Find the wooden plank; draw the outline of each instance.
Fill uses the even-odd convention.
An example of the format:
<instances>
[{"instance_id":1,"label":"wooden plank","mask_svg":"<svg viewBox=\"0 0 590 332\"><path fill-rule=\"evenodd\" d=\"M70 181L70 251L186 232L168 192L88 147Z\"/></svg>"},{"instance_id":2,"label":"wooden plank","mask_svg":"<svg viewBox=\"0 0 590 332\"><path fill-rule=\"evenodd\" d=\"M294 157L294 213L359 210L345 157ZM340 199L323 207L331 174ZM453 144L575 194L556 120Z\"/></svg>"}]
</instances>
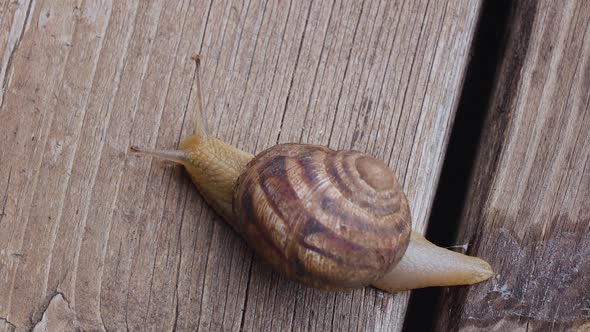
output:
<instances>
[{"instance_id":1,"label":"wooden plank","mask_svg":"<svg viewBox=\"0 0 590 332\"><path fill-rule=\"evenodd\" d=\"M492 281L468 288L447 290L443 295L444 299L438 320L438 330L489 331L585 331L590 325L590 210L590 81L590 3L583 1L556 2L544 1L522 1L512 8L505 57L500 66L492 103L489 109L471 183L458 242L476 244L469 250L472 254L486 258L498 273Z\"/></svg>"},{"instance_id":2,"label":"wooden plank","mask_svg":"<svg viewBox=\"0 0 590 332\"><path fill-rule=\"evenodd\" d=\"M10 65L14 51L20 41L29 17L29 13L31 6L31 0L22 0L20 1L4 1L0 6L0 81L2 85L0 87L0 103L1 105L7 83L7 75L12 74L5 72L7 68L11 67Z\"/></svg>"},{"instance_id":3,"label":"wooden plank","mask_svg":"<svg viewBox=\"0 0 590 332\"><path fill-rule=\"evenodd\" d=\"M307 288L276 275L257 259L238 236L205 205L180 168L160 168L158 162L126 155L130 142L170 148L193 129L195 117L194 68L189 56L199 50L203 57L204 101L212 134L250 152L258 152L279 142L303 142L367 151L385 160L399 175L414 211L414 227L424 230L455 110L479 8L480 1L312 1L59 1L12 2L0 8L6 15L0 31L4 88L0 106L0 314L0 329L168 330L175 328L182 330L401 330L408 293L388 294L370 288L349 292L325 292Z\"/></svg>"}]
</instances>

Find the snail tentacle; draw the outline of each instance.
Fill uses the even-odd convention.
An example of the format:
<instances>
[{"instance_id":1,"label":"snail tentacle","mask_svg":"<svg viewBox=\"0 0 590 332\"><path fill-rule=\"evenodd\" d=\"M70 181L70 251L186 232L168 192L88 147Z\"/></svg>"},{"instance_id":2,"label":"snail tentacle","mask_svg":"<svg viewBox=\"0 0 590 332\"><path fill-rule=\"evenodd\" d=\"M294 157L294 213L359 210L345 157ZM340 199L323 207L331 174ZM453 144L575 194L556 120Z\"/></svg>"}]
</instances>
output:
<instances>
[{"instance_id":1,"label":"snail tentacle","mask_svg":"<svg viewBox=\"0 0 590 332\"><path fill-rule=\"evenodd\" d=\"M195 126L195 130L194 134L199 135L203 137L203 139L207 140L209 136L208 128L206 116L203 106L202 99L201 77L200 68L200 56L197 54L195 54L190 58L195 61L195 81L196 87L197 109L197 114Z\"/></svg>"},{"instance_id":2,"label":"snail tentacle","mask_svg":"<svg viewBox=\"0 0 590 332\"><path fill-rule=\"evenodd\" d=\"M142 147L136 146L130 146L129 151L136 154L144 155L166 160L171 161L178 164L186 165L190 162L189 157L189 153L184 151L174 150L162 150Z\"/></svg>"}]
</instances>

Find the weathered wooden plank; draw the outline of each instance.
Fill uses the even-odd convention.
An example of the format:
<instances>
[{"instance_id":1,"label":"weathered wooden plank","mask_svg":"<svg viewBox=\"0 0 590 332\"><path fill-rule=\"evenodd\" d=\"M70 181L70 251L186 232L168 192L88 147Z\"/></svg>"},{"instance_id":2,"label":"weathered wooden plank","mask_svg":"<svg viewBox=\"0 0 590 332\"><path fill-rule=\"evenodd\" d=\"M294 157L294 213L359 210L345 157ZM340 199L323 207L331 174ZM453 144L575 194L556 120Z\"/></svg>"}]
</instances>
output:
<instances>
[{"instance_id":1,"label":"weathered wooden plank","mask_svg":"<svg viewBox=\"0 0 590 332\"><path fill-rule=\"evenodd\" d=\"M12 68L7 69L10 73L0 115L2 126L1 140L3 144L0 168L7 171L8 177L2 176L5 190L0 238L2 244L4 265L0 279L0 293L9 295L3 297L2 308L13 308L13 317L17 321L38 317L38 308L25 308L30 301L43 302L47 277L47 260L51 258L51 246L56 220L55 215L44 215L44 209L54 202L50 199L63 195L62 184L55 188L55 178L46 178L47 169L58 169L68 160L59 158L63 145L49 137L55 113L50 111L58 106L58 96L62 93L69 94L61 84L71 47L66 45L71 43L74 32L74 3L39 4L30 14L39 18L35 23L39 33L33 38L29 38L34 30L30 29L24 33L17 53L12 56ZM51 19L51 14L57 12L64 14ZM67 173L61 172L60 177L66 177ZM44 52L34 52L37 47ZM36 201L41 196L45 202ZM39 194L34 194L39 187ZM20 70L27 67L31 70ZM64 139L66 133L61 133ZM60 104L65 100L59 99Z\"/></svg>"},{"instance_id":2,"label":"weathered wooden plank","mask_svg":"<svg viewBox=\"0 0 590 332\"><path fill-rule=\"evenodd\" d=\"M31 0L23 0L19 1L4 1L0 6L0 81L2 85L0 87L0 103L1 105L6 87L7 79L6 75L12 74L5 72L7 68L11 67L10 65L14 51L20 41L29 17L30 17Z\"/></svg>"},{"instance_id":3,"label":"weathered wooden plank","mask_svg":"<svg viewBox=\"0 0 590 332\"><path fill-rule=\"evenodd\" d=\"M2 4L6 19L1 24L3 92L0 113L0 295L0 328L114 330L198 330L400 330L408 294L388 294L369 288L352 292L323 292L301 286L271 272L203 202L180 168L160 168L158 162L126 155L128 144L134 143L171 148L192 129L195 118L194 66L189 57L197 50L202 54L204 101L212 134L247 151L258 152L279 142L304 142L363 150L382 158L399 174L411 202L417 230L425 228L462 80L479 8L480 1L307 1L39 1Z\"/></svg>"},{"instance_id":4,"label":"weathered wooden plank","mask_svg":"<svg viewBox=\"0 0 590 332\"><path fill-rule=\"evenodd\" d=\"M590 318L590 206L588 199L590 191L590 4L586 1L571 1L560 3L549 1L525 1L515 4L512 10L504 60L500 66L492 103L489 109L471 183L466 210L462 219L459 242L477 244L470 251L489 260L497 274L493 280L470 288L450 289L445 292L437 328L442 331L454 330L511 331L516 330L549 331L576 330L584 323L588 329Z\"/></svg>"}]
</instances>

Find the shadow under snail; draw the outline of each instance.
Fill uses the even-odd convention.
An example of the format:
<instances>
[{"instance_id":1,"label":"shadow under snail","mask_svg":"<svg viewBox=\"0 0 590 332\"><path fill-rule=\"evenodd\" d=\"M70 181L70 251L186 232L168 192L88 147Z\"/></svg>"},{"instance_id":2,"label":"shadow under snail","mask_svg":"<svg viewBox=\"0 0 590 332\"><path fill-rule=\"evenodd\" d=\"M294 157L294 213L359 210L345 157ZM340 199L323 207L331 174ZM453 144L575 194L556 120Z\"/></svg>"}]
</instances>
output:
<instances>
[{"instance_id":1,"label":"shadow under snail","mask_svg":"<svg viewBox=\"0 0 590 332\"><path fill-rule=\"evenodd\" d=\"M364 153L350 150L335 151L322 146L303 144L282 144L274 146L254 156L209 136L202 106L199 57L195 54L198 116L195 133L184 139L177 150L157 150L132 146L132 152L158 157L183 165L205 201L253 247L256 253L274 268L290 278L321 289L346 289L371 286L391 292L426 287L474 284L489 278L494 274L489 264L485 261L436 246L411 229L411 218L408 202L395 176L385 163Z\"/></svg>"}]
</instances>

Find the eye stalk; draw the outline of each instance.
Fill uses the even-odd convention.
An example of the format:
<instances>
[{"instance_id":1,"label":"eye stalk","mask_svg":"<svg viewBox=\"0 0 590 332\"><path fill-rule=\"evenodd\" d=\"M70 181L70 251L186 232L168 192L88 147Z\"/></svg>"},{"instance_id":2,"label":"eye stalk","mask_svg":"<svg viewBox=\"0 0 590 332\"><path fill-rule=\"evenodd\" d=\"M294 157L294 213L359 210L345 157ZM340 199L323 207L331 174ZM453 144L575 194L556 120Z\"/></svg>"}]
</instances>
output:
<instances>
[{"instance_id":1,"label":"eye stalk","mask_svg":"<svg viewBox=\"0 0 590 332\"><path fill-rule=\"evenodd\" d=\"M196 86L197 108L197 114L195 126L195 134L201 134L206 141L209 136L206 115L204 111L202 100L201 74L200 63L200 57L198 54L194 54L191 58L195 61L195 82Z\"/></svg>"}]
</instances>

